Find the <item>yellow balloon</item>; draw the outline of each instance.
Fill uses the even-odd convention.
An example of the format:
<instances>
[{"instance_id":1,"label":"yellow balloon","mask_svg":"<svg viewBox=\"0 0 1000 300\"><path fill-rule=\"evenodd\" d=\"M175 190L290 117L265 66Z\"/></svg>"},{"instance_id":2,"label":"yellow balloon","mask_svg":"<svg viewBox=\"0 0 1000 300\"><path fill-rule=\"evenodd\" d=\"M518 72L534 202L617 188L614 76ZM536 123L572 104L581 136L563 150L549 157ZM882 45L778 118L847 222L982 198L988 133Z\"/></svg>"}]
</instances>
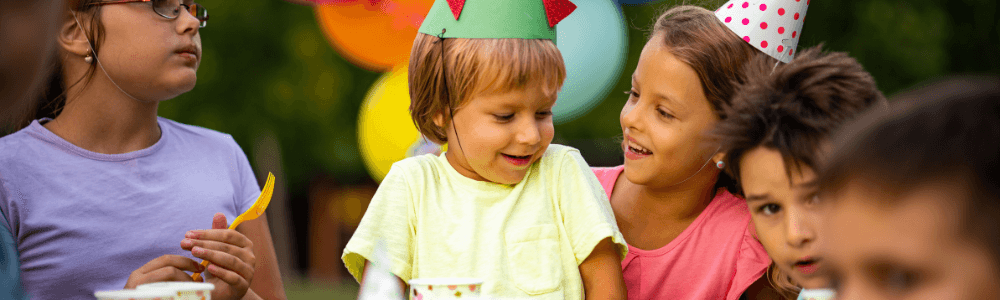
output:
<instances>
[{"instance_id":1,"label":"yellow balloon","mask_svg":"<svg viewBox=\"0 0 1000 300\"><path fill-rule=\"evenodd\" d=\"M364 99L358 120L358 136L361 153L369 173L376 181L380 182L388 172L392 164L409 156L427 153L440 153L440 148L422 138L412 121L409 112L410 99L408 94L407 71L405 67L401 67L382 75L373 86Z\"/></svg>"}]
</instances>

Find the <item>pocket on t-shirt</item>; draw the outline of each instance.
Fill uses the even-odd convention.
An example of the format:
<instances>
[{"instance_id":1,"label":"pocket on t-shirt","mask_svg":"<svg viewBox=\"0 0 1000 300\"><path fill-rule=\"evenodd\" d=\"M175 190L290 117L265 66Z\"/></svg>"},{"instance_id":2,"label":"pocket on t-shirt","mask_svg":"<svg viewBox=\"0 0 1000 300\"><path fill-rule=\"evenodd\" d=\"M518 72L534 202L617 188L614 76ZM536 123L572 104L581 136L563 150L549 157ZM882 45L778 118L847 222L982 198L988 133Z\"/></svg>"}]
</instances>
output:
<instances>
[{"instance_id":1,"label":"pocket on t-shirt","mask_svg":"<svg viewBox=\"0 0 1000 300\"><path fill-rule=\"evenodd\" d=\"M558 233L555 225L542 225L511 230L505 233L505 240L509 266L513 281L518 288L530 295L540 295L558 290L561 286L563 279L563 273L559 245Z\"/></svg>"}]
</instances>

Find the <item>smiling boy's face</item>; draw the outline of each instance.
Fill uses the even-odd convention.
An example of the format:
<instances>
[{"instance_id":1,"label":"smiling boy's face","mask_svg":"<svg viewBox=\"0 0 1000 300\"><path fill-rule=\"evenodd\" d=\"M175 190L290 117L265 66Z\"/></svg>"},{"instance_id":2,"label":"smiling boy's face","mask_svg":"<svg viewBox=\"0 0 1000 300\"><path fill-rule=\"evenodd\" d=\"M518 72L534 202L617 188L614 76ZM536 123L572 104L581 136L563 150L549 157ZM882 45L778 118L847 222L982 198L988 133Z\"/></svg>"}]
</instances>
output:
<instances>
[{"instance_id":1,"label":"smiling boy's face","mask_svg":"<svg viewBox=\"0 0 1000 300\"><path fill-rule=\"evenodd\" d=\"M832 196L836 198L822 232L825 239L825 251L834 286L840 300L867 299L994 299L1000 296L1000 276L996 260L984 246L975 242L963 228L965 213L960 204L964 194L958 185L941 182L924 184L901 195L891 195L881 187L873 186L870 181L857 179L849 182Z\"/></svg>"},{"instance_id":2,"label":"smiling boy's face","mask_svg":"<svg viewBox=\"0 0 1000 300\"><path fill-rule=\"evenodd\" d=\"M521 181L532 164L540 159L554 137L554 129L551 112L556 99L548 95L540 84L532 84L523 88L501 93L483 93L473 96L457 109L453 120L447 121L442 117L435 118L435 122L446 130L449 143L446 155L449 162L460 174L476 180L507 184L515 184Z\"/></svg>"}]
</instances>

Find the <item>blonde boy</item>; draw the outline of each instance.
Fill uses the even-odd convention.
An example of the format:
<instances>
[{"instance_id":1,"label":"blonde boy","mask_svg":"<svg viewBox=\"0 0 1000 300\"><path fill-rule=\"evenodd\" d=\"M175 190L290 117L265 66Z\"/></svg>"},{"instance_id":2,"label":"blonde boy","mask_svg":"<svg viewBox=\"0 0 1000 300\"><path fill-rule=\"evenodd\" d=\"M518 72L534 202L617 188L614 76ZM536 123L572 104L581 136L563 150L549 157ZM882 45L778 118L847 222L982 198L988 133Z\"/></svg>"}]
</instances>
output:
<instances>
[{"instance_id":1,"label":"blonde boy","mask_svg":"<svg viewBox=\"0 0 1000 300\"><path fill-rule=\"evenodd\" d=\"M576 7L567 1L552 1L552 8L538 0L483 1L440 0L435 3L415 40L409 68L411 115L420 132L435 143L448 143L448 151L439 156L427 155L397 161L383 181L358 229L347 246L342 260L355 277L360 279L378 241L384 241L391 272L404 281L416 278L467 277L483 279L482 294L494 298L567 299L625 299L619 260L627 251L602 188L576 149L550 144L554 134L551 112L566 72L555 42L554 26Z\"/></svg>"}]
</instances>

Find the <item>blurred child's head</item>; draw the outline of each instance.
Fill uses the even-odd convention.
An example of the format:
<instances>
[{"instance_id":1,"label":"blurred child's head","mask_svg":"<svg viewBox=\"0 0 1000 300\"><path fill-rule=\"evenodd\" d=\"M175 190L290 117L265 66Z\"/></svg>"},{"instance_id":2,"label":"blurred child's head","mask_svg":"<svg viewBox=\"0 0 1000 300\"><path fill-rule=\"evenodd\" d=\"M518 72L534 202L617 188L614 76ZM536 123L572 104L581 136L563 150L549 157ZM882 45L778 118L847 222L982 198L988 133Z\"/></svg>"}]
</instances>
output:
<instances>
[{"instance_id":1,"label":"blurred child's head","mask_svg":"<svg viewBox=\"0 0 1000 300\"><path fill-rule=\"evenodd\" d=\"M740 38L717 19L713 13L703 8L694 6L680 6L671 9L660 16L653 29L652 36L641 52L638 65L632 77L632 89L619 117L624 139L622 146L625 153L625 176L632 183L656 187L675 186L688 181L695 181L716 184L720 170L714 166L724 156L718 151L718 145L705 137L719 119L723 119L722 109L729 105L735 90L735 84L743 81L742 68L751 57L758 55L758 51Z\"/></svg>"},{"instance_id":2,"label":"blurred child's head","mask_svg":"<svg viewBox=\"0 0 1000 300\"><path fill-rule=\"evenodd\" d=\"M836 143L828 165L820 176L823 199L828 198L831 204L822 232L833 284L838 291L838 299L992 299L1000 295L1000 225L1000 140L1000 81L996 78L959 78L938 82L896 97L888 111L874 111L846 129Z\"/></svg>"},{"instance_id":3,"label":"blurred child's head","mask_svg":"<svg viewBox=\"0 0 1000 300\"><path fill-rule=\"evenodd\" d=\"M798 286L806 288L826 288L829 282L819 271L823 258L819 256L817 228L822 206L816 195L819 186L816 172L821 156L825 152L832 134L847 122L857 117L874 105L885 105L885 98L878 89L872 76L854 59L843 53L824 53L818 45L800 52L792 62L775 66L774 61L761 56L751 62L746 69L746 83L741 86L726 114L729 118L719 123L716 129L726 156L727 171L735 178L741 190L747 201L758 237L775 264L772 273L772 282L786 293L793 293Z\"/></svg>"},{"instance_id":4,"label":"blurred child's head","mask_svg":"<svg viewBox=\"0 0 1000 300\"><path fill-rule=\"evenodd\" d=\"M449 38L442 40L435 36L418 33L411 55L408 78L411 98L411 117L422 135L435 142L449 144L447 157L458 172L470 178L512 185L522 180L531 164L540 158L553 138L554 134L551 112L566 74L561 54L551 40L506 38L502 39L481 39ZM442 58L445 66L442 79Z\"/></svg>"},{"instance_id":5,"label":"blurred child's head","mask_svg":"<svg viewBox=\"0 0 1000 300\"><path fill-rule=\"evenodd\" d=\"M47 67L55 47L55 41L52 37L58 31L58 25L66 0L1 0L0 5L0 53L0 125L0 136L21 122L36 97L35 93L39 91L48 73Z\"/></svg>"},{"instance_id":6,"label":"blurred child's head","mask_svg":"<svg viewBox=\"0 0 1000 300\"><path fill-rule=\"evenodd\" d=\"M73 103L65 103L65 98L88 88L94 88L121 93L114 85L139 101L152 103L173 98L194 88L201 57L200 21L189 11L194 3L190 0L156 0L149 2L106 3L96 0L79 0L61 20L61 28L56 37L59 56L47 92L41 104L43 116L57 114L63 105L72 107Z\"/></svg>"}]
</instances>

